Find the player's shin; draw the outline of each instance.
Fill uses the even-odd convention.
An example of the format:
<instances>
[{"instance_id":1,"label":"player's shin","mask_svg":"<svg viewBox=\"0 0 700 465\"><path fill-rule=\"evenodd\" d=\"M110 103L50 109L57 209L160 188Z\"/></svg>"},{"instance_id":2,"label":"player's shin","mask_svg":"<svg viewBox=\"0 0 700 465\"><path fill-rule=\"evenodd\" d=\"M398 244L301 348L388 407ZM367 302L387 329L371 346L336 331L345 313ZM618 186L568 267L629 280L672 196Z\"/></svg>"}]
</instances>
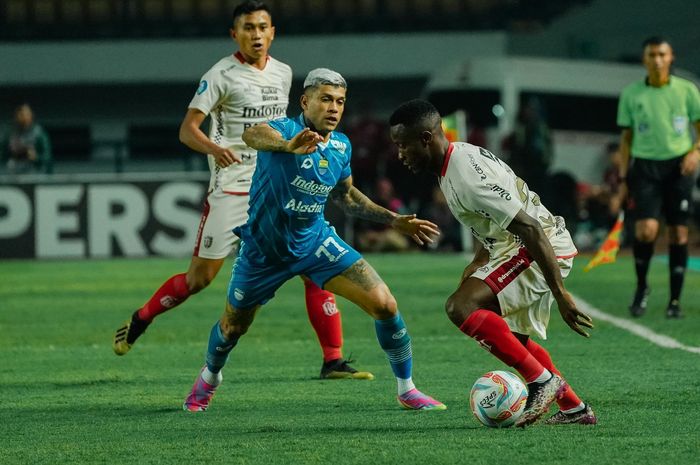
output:
<instances>
[{"instance_id":1,"label":"player's shin","mask_svg":"<svg viewBox=\"0 0 700 465\"><path fill-rule=\"evenodd\" d=\"M688 244L671 244L669 247L669 262L670 284L670 301L679 301L681 293L688 261Z\"/></svg>"},{"instance_id":2,"label":"player's shin","mask_svg":"<svg viewBox=\"0 0 700 465\"><path fill-rule=\"evenodd\" d=\"M210 335L206 357L207 370L214 375L218 374L224 366L232 349L234 348L238 341L238 337L230 339L226 339L221 330L220 322L217 322L212 328Z\"/></svg>"},{"instance_id":3,"label":"player's shin","mask_svg":"<svg viewBox=\"0 0 700 465\"><path fill-rule=\"evenodd\" d=\"M479 309L469 315L460 327L461 331L476 340L482 346L503 362L517 370L528 383L535 381L541 382L547 380L551 375L549 371L519 342L501 316L489 310Z\"/></svg>"},{"instance_id":4,"label":"player's shin","mask_svg":"<svg viewBox=\"0 0 700 465\"><path fill-rule=\"evenodd\" d=\"M150 323L157 316L177 306L183 302L191 295L187 285L185 272L173 276L163 283L160 287L138 312L138 317L145 322Z\"/></svg>"},{"instance_id":5,"label":"player's shin","mask_svg":"<svg viewBox=\"0 0 700 465\"><path fill-rule=\"evenodd\" d=\"M375 328L378 340L380 345L387 355L389 361L393 372L397 379L398 383L398 393L400 395L415 388L412 379L412 354L411 339L401 315L398 312L394 317L383 320L375 320Z\"/></svg>"},{"instance_id":6,"label":"player's shin","mask_svg":"<svg viewBox=\"0 0 700 465\"><path fill-rule=\"evenodd\" d=\"M310 281L305 281L305 297L308 316L312 326L318 337L323 353L323 358L325 362L340 359L342 358L342 349L343 339L341 317L336 306L335 296L331 293L322 289Z\"/></svg>"}]
</instances>

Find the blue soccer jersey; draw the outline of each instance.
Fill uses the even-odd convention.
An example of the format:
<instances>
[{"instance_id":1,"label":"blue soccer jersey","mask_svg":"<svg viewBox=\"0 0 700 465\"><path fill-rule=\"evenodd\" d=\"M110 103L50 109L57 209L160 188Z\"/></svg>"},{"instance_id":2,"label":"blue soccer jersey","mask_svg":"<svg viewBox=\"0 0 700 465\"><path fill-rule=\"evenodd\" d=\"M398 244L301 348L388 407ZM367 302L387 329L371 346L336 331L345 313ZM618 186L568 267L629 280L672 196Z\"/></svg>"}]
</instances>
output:
<instances>
[{"instance_id":1,"label":"blue soccer jersey","mask_svg":"<svg viewBox=\"0 0 700 465\"><path fill-rule=\"evenodd\" d=\"M251 258L261 263L296 261L312 252L320 233L327 227L323 213L329 194L338 182L350 176L351 143L343 133L332 132L327 143L318 144L315 152L305 155L275 152L258 152L257 166L252 180L247 223L234 231L243 241L246 254ZM296 118L282 118L267 122L270 126L280 132L285 139L289 140L306 127L303 114Z\"/></svg>"}]
</instances>

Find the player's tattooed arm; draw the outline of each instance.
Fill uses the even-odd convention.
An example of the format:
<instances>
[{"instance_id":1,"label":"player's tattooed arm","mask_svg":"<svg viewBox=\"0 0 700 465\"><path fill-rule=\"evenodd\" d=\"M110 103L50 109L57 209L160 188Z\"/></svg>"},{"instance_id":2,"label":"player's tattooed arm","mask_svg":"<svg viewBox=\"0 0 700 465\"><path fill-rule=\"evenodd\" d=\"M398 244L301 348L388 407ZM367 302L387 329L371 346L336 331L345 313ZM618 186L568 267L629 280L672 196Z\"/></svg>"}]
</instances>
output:
<instances>
[{"instance_id":1,"label":"player's tattooed arm","mask_svg":"<svg viewBox=\"0 0 700 465\"><path fill-rule=\"evenodd\" d=\"M321 135L307 128L304 129L289 140L285 139L280 132L270 126L266 123L262 123L248 128L244 132L242 136L243 141L250 147L259 151L282 152L297 154L307 154L316 151L316 144L324 140Z\"/></svg>"},{"instance_id":2,"label":"player's tattooed arm","mask_svg":"<svg viewBox=\"0 0 700 465\"><path fill-rule=\"evenodd\" d=\"M438 226L431 222L416 218L416 215L400 215L376 204L352 185L352 177L350 176L339 182L331 192L330 197L343 209L346 214L379 223L391 225L395 229L411 238L420 245L433 242L432 236L440 235Z\"/></svg>"},{"instance_id":3,"label":"player's tattooed arm","mask_svg":"<svg viewBox=\"0 0 700 465\"><path fill-rule=\"evenodd\" d=\"M376 204L355 187L352 183L352 175L337 184L330 194L331 199L339 205L343 210L348 215L379 223L384 224L390 224L398 214Z\"/></svg>"}]
</instances>

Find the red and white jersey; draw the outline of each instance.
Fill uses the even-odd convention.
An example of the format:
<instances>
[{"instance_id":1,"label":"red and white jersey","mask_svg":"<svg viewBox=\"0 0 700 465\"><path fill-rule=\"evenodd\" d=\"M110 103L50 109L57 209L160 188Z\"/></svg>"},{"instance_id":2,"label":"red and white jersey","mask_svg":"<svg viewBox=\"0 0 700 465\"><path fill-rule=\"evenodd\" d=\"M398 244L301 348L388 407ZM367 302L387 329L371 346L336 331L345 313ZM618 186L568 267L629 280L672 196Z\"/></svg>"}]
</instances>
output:
<instances>
[{"instance_id":1,"label":"red and white jersey","mask_svg":"<svg viewBox=\"0 0 700 465\"><path fill-rule=\"evenodd\" d=\"M470 230L489 252L491 257L516 254L523 245L520 238L506 230L512 220L521 209L534 218L538 220L558 257L570 257L578 253L562 218L552 215L540 201L539 197L534 191L530 191L526 183L515 175L511 168L486 149L466 143L450 144L439 179L441 189L454 216Z\"/></svg>"},{"instance_id":2,"label":"red and white jersey","mask_svg":"<svg viewBox=\"0 0 700 465\"><path fill-rule=\"evenodd\" d=\"M216 166L214 157L209 155L208 160L211 173L210 190L220 189L227 193L243 194L248 192L255 167L257 152L246 145L242 140L242 135L245 129L256 124L286 115L293 72L289 66L269 56L265 68L260 70L245 62L241 54L237 53L219 60L202 78L195 95L189 105L189 109L197 109L210 116L211 120L209 134L210 139L218 145L231 149L243 158L243 163L233 164L226 168Z\"/></svg>"}]
</instances>

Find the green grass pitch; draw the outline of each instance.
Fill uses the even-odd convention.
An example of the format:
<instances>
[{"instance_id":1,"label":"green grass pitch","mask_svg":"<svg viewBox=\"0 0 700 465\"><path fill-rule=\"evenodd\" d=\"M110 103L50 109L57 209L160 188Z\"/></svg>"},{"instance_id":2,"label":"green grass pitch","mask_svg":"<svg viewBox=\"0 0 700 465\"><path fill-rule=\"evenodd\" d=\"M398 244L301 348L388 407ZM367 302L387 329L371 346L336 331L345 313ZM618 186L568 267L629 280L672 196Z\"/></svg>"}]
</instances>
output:
<instances>
[{"instance_id":1,"label":"green grass pitch","mask_svg":"<svg viewBox=\"0 0 700 465\"><path fill-rule=\"evenodd\" d=\"M579 395L592 404L600 419L597 427L536 425L525 429L489 429L478 424L468 409L468 392L475 379L486 371L506 367L453 327L444 315L443 304L456 285L466 259L458 255L409 254L367 256L396 295L414 342L414 378L418 387L449 405L446 412L410 412L401 410L395 400L395 381L375 338L372 320L351 304L341 300L345 334L345 354L357 359L356 365L377 375L374 381L319 381L321 354L305 313L302 283L297 278L283 286L233 352L224 373L225 378L207 413L193 414L181 410L181 404L201 366L209 330L222 311L230 267L226 266L212 286L175 310L160 317L126 357L115 357L110 346L114 329L169 276L187 268L188 259L153 259L58 262L7 261L0 263L0 463L96 463L385 464L686 464L700 461L700 355L660 347L605 322L598 322L591 338L586 340L567 328L553 307L549 338L544 344ZM648 315L636 322L689 346L700 347L700 273L689 271L683 300L686 319L668 322L662 315L667 296L667 267L662 261L653 262L650 278L653 288ZM628 257L583 274L584 256L566 283L571 291L605 312L625 318L633 286L632 262Z\"/></svg>"}]
</instances>

